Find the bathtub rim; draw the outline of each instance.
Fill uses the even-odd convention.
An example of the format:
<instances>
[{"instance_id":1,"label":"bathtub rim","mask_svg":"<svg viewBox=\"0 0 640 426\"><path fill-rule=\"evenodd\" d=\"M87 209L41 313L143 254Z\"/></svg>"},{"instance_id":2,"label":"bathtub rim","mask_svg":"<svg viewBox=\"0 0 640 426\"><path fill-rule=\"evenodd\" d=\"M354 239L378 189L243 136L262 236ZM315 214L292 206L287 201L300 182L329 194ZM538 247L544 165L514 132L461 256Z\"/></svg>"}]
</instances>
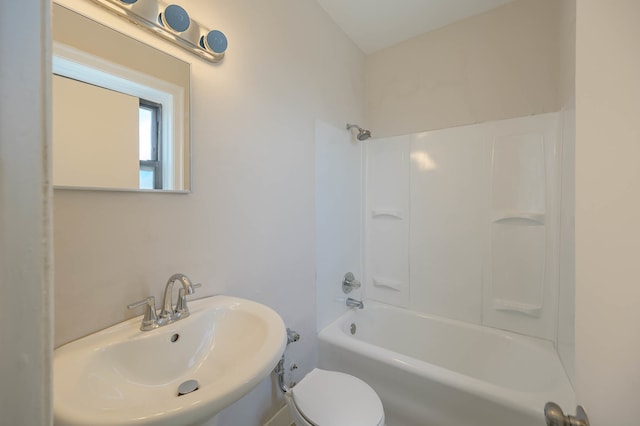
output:
<instances>
[{"instance_id":1,"label":"bathtub rim","mask_svg":"<svg viewBox=\"0 0 640 426\"><path fill-rule=\"evenodd\" d=\"M354 308L350 309L321 330L318 334L319 344L326 343L348 351L353 352L394 368L398 368L423 378L437 381L447 386L458 389L496 404L524 411L530 415L543 417L544 403L553 401L563 406L576 406L575 393L557 352L551 341L491 327L474 324L430 314L422 313L375 301L367 301L364 309L372 305L377 309L393 312L397 312L414 317L425 319L492 334L541 347L546 350L553 350L555 354L554 362L557 362L563 375L559 379L559 386L550 391L522 391L501 386L406 355L350 336L347 330L347 322L353 322L358 315L358 310Z\"/></svg>"}]
</instances>

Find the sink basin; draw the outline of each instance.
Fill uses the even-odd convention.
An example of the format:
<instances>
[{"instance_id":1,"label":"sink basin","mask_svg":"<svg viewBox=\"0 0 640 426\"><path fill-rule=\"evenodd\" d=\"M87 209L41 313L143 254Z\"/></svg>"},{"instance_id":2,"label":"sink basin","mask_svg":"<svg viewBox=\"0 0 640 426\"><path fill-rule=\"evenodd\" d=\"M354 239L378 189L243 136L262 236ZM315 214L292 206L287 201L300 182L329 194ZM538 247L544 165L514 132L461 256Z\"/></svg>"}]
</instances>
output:
<instances>
[{"instance_id":1,"label":"sink basin","mask_svg":"<svg viewBox=\"0 0 640 426\"><path fill-rule=\"evenodd\" d=\"M280 316L271 309L256 302L228 296L215 296L189 302L190 316L174 323L151 331L139 331L141 317L134 318L65 345L54 351L54 413L56 426L87 425L97 426L116 425L193 425L211 418L221 410L239 399L270 374L282 355L286 344L286 330ZM189 380L197 380L198 390L178 396L179 386Z\"/></svg>"}]
</instances>

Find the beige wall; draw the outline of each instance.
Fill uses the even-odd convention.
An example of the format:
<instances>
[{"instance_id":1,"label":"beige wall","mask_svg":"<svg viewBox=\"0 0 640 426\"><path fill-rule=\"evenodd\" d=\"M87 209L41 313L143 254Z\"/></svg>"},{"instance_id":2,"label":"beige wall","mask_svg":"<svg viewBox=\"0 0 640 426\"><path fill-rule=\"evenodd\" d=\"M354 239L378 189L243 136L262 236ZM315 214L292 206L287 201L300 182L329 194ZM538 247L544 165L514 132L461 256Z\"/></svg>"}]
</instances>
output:
<instances>
[{"instance_id":1,"label":"beige wall","mask_svg":"<svg viewBox=\"0 0 640 426\"><path fill-rule=\"evenodd\" d=\"M368 56L366 67L366 122L376 137L383 137L451 127L467 124L557 111L561 108L559 60L560 51L559 34L562 2L557 0L519 0L488 12L422 35Z\"/></svg>"},{"instance_id":2,"label":"beige wall","mask_svg":"<svg viewBox=\"0 0 640 426\"><path fill-rule=\"evenodd\" d=\"M275 308L289 326L300 332L304 338L290 349L288 357L300 366L292 380L298 380L315 365L315 291L314 150L315 120L319 119L341 128L349 121L361 122L364 117L364 56L313 0L219 0L212 2L185 0L181 3L194 19L223 30L229 38L229 50L223 62L212 65L98 8L93 3L80 0L65 0L60 2L192 63L192 193L188 195L55 190L55 341L57 345L142 313L127 311L126 304L154 294L159 301L167 279L173 272L182 272L203 285L196 297L220 293L249 298ZM254 392L221 415L220 425L261 425L283 399L267 379Z\"/></svg>"},{"instance_id":3,"label":"beige wall","mask_svg":"<svg viewBox=\"0 0 640 426\"><path fill-rule=\"evenodd\" d=\"M558 41L559 49L557 50L559 71L558 90L558 100L560 108L575 108L575 97L576 45L576 0L556 0L559 4L559 26Z\"/></svg>"},{"instance_id":4,"label":"beige wall","mask_svg":"<svg viewBox=\"0 0 640 426\"><path fill-rule=\"evenodd\" d=\"M636 425L640 416L638 397L640 386L640 284L640 220L640 51L637 46L640 35L640 2L633 0L578 0L577 6L576 59L576 382L578 402L585 405L592 425Z\"/></svg>"},{"instance_id":5,"label":"beige wall","mask_svg":"<svg viewBox=\"0 0 640 426\"><path fill-rule=\"evenodd\" d=\"M52 10L53 20L52 36L54 41L105 60L111 64L120 64L131 70L174 84L180 87L189 87L188 74L188 66L184 62L176 61L161 50L162 45L156 45L157 49L150 49L148 45L120 33L112 31L109 26L99 25L91 19L85 19L62 7L58 7L56 3L65 5L65 1L58 2L56 1ZM72 0L69 4L73 4Z\"/></svg>"},{"instance_id":6,"label":"beige wall","mask_svg":"<svg viewBox=\"0 0 640 426\"><path fill-rule=\"evenodd\" d=\"M122 188L139 189L139 98L54 74L52 84L52 138L53 184L59 186Z\"/></svg>"}]
</instances>

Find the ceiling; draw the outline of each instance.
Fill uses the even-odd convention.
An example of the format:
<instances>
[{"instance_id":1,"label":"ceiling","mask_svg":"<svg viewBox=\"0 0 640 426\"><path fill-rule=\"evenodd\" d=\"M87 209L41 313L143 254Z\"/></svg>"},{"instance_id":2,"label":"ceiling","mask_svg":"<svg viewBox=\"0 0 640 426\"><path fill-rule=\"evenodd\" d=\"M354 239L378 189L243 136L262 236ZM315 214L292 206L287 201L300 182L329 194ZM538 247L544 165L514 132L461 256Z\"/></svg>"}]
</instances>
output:
<instances>
[{"instance_id":1,"label":"ceiling","mask_svg":"<svg viewBox=\"0 0 640 426\"><path fill-rule=\"evenodd\" d=\"M350 38L367 54L372 53L423 33L442 27L459 20L476 15L510 2L510 0L333 0L316 0Z\"/></svg>"}]
</instances>

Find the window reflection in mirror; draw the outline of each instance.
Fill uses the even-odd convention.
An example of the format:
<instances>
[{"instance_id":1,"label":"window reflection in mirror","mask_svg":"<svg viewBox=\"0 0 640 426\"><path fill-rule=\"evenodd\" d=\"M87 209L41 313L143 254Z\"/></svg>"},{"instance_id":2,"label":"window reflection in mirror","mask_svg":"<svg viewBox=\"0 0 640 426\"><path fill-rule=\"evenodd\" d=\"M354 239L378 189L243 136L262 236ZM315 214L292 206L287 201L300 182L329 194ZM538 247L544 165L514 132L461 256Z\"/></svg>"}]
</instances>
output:
<instances>
[{"instance_id":1,"label":"window reflection in mirror","mask_svg":"<svg viewBox=\"0 0 640 426\"><path fill-rule=\"evenodd\" d=\"M163 189L163 183L162 174L163 168L161 147L159 143L161 136L160 130L162 126L162 105L144 99L140 99L139 111L139 183L141 189Z\"/></svg>"},{"instance_id":2,"label":"window reflection in mirror","mask_svg":"<svg viewBox=\"0 0 640 426\"><path fill-rule=\"evenodd\" d=\"M189 101L190 66L191 65L54 3L53 22L54 53L53 62L53 181L56 188L186 191L190 190Z\"/></svg>"}]
</instances>

